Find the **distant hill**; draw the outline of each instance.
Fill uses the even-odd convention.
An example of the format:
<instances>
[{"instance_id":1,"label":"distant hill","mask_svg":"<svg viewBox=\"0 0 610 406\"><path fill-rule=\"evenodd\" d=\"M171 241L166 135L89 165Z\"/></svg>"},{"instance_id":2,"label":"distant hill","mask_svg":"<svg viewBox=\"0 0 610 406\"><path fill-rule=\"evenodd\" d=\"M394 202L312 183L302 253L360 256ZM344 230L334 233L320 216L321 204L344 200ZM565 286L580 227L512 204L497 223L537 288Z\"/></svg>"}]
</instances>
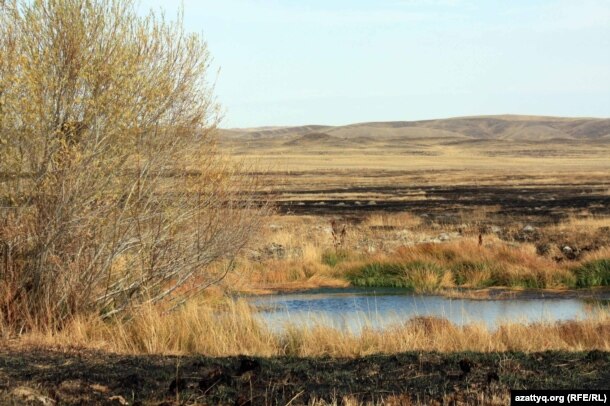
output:
<instances>
[{"instance_id":1,"label":"distant hill","mask_svg":"<svg viewBox=\"0 0 610 406\"><path fill-rule=\"evenodd\" d=\"M268 127L220 130L221 144L240 150L262 148L303 148L308 149L325 148L399 148L430 147L434 145L459 146L493 146L507 143L511 145L552 143L556 145L561 144L610 144L610 118L575 118L513 115L499 115L497 116L479 116L417 121L371 122L339 126L312 125L288 127Z\"/></svg>"}]
</instances>

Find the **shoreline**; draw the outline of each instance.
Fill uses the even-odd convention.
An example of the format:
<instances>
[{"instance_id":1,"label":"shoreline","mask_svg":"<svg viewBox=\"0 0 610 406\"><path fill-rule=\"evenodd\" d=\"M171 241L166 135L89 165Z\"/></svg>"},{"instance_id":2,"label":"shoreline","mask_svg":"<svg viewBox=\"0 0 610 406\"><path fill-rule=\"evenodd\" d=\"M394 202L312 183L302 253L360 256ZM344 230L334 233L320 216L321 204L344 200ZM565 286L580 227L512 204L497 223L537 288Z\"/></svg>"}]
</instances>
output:
<instances>
[{"instance_id":1,"label":"shoreline","mask_svg":"<svg viewBox=\"0 0 610 406\"><path fill-rule=\"evenodd\" d=\"M602 286L592 288L574 289L534 289L530 288L492 287L479 289L461 288L447 289L427 293L416 292L410 289L389 287L362 287L349 285L343 286L337 286L337 284L325 285L304 288L301 282L292 287L288 284L274 285L264 285L242 292L238 292L238 296L252 297L272 295L293 294L340 293L377 292L381 294L391 294L402 293L415 296L436 296L455 299L482 300L509 300L513 299L528 300L557 299L577 299L610 300L610 287Z\"/></svg>"}]
</instances>

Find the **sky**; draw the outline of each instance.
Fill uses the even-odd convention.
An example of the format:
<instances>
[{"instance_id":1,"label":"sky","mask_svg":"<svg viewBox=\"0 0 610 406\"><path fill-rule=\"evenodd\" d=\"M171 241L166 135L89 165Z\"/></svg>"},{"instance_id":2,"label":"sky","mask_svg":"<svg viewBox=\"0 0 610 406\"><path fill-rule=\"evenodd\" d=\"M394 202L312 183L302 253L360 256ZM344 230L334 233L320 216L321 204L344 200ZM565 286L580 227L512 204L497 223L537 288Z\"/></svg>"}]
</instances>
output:
<instances>
[{"instance_id":1,"label":"sky","mask_svg":"<svg viewBox=\"0 0 610 406\"><path fill-rule=\"evenodd\" d=\"M311 124L337 125L373 121L402 121L474 115L503 114L610 117L610 0L217 0L183 0L185 29L203 35L214 60L209 79L215 83L215 93L224 110L222 128ZM139 10L164 10L167 17L175 16L181 1L139 0Z\"/></svg>"}]
</instances>

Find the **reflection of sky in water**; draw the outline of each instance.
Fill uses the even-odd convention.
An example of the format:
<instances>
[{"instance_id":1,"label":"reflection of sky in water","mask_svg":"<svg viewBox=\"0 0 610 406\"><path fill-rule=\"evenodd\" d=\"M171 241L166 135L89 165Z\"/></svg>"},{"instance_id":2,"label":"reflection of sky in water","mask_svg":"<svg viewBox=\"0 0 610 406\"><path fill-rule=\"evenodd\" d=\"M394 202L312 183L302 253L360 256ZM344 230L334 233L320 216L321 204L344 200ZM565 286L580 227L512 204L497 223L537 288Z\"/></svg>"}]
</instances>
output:
<instances>
[{"instance_id":1,"label":"reflection of sky in water","mask_svg":"<svg viewBox=\"0 0 610 406\"><path fill-rule=\"evenodd\" d=\"M321 323L358 333L363 327L381 328L402 323L415 316L435 316L445 318L457 324L483 323L493 330L498 323L510 321L526 323L542 321L551 321L588 318L600 307L579 299L542 299L480 300L452 299L435 296L418 296L395 291L358 291L353 290L346 292L295 293L253 298L250 301L261 309L260 316L275 330L281 330L283 326L291 323L301 327Z\"/></svg>"}]
</instances>

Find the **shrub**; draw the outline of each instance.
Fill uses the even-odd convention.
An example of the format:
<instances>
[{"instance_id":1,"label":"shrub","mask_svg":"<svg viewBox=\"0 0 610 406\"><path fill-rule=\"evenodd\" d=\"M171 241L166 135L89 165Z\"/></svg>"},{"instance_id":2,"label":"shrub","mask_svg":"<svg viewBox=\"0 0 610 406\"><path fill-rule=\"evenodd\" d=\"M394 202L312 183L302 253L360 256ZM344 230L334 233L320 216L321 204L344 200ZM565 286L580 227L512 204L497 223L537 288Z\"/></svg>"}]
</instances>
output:
<instances>
[{"instance_id":1,"label":"shrub","mask_svg":"<svg viewBox=\"0 0 610 406\"><path fill-rule=\"evenodd\" d=\"M97 312L106 317L142 303L157 303L178 292L187 297L216 282L225 274L210 274L211 263L234 258L256 228L260 211L252 193L257 188L257 180L223 157L215 147L214 130L220 116L206 75L210 61L206 43L197 35L185 35L181 19L172 24L154 16L139 17L131 0L38 0L7 0L0 5L0 258L0 317L17 331L36 325L60 325L75 314Z\"/></svg>"}]
</instances>

